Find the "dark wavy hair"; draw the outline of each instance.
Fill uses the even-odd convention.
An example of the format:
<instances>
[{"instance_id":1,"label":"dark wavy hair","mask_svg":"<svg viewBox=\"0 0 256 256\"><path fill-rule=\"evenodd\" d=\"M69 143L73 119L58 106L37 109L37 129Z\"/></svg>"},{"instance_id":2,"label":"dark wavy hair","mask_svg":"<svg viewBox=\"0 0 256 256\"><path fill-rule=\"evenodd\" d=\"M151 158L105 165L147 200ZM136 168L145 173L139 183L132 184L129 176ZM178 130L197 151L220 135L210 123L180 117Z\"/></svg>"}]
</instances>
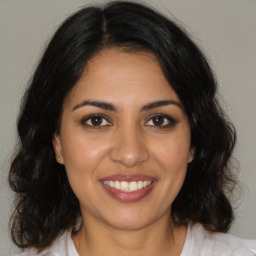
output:
<instances>
[{"instance_id":1,"label":"dark wavy hair","mask_svg":"<svg viewBox=\"0 0 256 256\"><path fill-rule=\"evenodd\" d=\"M184 31L173 22L150 8L140 4L125 2L113 2L101 7L87 7L80 10L65 21L56 32L45 51L25 93L18 122L19 147L11 165L9 176L9 181L11 188L16 194L15 209L11 219L11 232L14 243L22 248L34 247L40 250L49 246L60 232L70 228L74 228L77 219L80 214L79 203L69 184L64 166L56 162L52 141L55 132L59 132L63 101L67 95L77 83L88 60L104 48L118 47L126 51L150 51L158 58L166 78L179 97L190 123L191 131L191 146L194 152L194 160L189 165L184 184L172 206L172 218L177 225L186 224L190 222L200 222L207 230L227 232L233 219L233 211L227 194L236 182L229 164L236 138L235 131L216 99L217 84L208 62L199 49Z\"/></svg>"}]
</instances>

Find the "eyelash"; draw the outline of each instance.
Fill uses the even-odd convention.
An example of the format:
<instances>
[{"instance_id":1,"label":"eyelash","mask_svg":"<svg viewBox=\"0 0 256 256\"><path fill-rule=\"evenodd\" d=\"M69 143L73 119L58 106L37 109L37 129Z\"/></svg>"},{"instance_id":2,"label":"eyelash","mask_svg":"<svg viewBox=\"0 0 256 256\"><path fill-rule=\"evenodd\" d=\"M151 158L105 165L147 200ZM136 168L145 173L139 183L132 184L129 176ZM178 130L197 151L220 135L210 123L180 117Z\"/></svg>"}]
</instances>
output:
<instances>
[{"instance_id":1,"label":"eyelash","mask_svg":"<svg viewBox=\"0 0 256 256\"><path fill-rule=\"evenodd\" d=\"M87 116L88 117L82 119L81 122L82 125L90 128L98 128L98 129L102 127L109 126L111 126L112 125L110 121L105 116L101 114L94 114ZM88 124L89 121L92 122L92 118L98 118L102 120L103 122L107 122L109 124L107 124L101 125L103 124L98 125Z\"/></svg>"},{"instance_id":2,"label":"eyelash","mask_svg":"<svg viewBox=\"0 0 256 256\"><path fill-rule=\"evenodd\" d=\"M164 122L168 122L169 123L162 125L163 124L159 125L151 124L153 125L148 125L146 126L151 126L162 129L172 127L177 123L177 120L176 120L172 117L166 114L156 114L150 118L147 122L146 124L150 122L153 122L153 119L156 118L163 118L164 120Z\"/></svg>"},{"instance_id":3,"label":"eyelash","mask_svg":"<svg viewBox=\"0 0 256 256\"><path fill-rule=\"evenodd\" d=\"M162 129L172 127L177 123L177 120L170 116L165 114L156 114L152 116L151 116L149 120L147 121L145 125L148 126L153 126L153 127ZM111 126L112 126L112 124L104 115L100 114L93 114L86 117L81 120L81 124L89 128L98 129L102 127ZM161 125L163 124L158 125L154 124L148 124L149 122L153 122L154 117L155 118L162 118L164 119L163 122L168 122L167 124ZM102 123L107 122L107 124L103 124L103 126L101 122L99 125L93 125L92 122L92 118L97 118L101 119ZM87 124L90 120L91 124Z\"/></svg>"}]
</instances>

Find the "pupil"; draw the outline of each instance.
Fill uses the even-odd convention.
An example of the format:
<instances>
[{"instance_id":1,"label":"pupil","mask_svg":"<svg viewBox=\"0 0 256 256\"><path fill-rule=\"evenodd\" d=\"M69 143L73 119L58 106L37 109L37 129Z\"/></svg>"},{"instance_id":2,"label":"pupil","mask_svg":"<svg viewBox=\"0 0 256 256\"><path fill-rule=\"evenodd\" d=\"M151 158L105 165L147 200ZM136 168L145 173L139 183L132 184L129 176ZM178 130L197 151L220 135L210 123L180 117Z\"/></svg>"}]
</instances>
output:
<instances>
[{"instance_id":1,"label":"pupil","mask_svg":"<svg viewBox=\"0 0 256 256\"><path fill-rule=\"evenodd\" d=\"M163 117L156 117L153 119L153 123L156 125L162 125L164 121Z\"/></svg>"},{"instance_id":2,"label":"pupil","mask_svg":"<svg viewBox=\"0 0 256 256\"><path fill-rule=\"evenodd\" d=\"M97 126L101 125L102 121L102 118L100 117L94 117L91 119L91 123L95 126Z\"/></svg>"}]
</instances>

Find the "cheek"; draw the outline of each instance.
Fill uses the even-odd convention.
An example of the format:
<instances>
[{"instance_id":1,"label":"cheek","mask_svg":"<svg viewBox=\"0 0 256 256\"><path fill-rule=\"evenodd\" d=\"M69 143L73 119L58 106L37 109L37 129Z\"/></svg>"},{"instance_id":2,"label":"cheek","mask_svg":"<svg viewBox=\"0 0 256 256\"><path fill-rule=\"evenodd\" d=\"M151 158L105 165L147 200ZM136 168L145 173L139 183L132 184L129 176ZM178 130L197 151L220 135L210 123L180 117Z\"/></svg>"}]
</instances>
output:
<instances>
[{"instance_id":1,"label":"cheek","mask_svg":"<svg viewBox=\"0 0 256 256\"><path fill-rule=\"evenodd\" d=\"M100 170L104 170L103 165L104 167L104 161L107 151L106 144L96 140L91 140L87 138L83 138L77 134L78 136L64 140L62 146L64 163L70 185L73 191L76 195L78 199L82 204L87 206L93 204L93 200L90 199L95 197L95 192L98 188L98 180L100 176Z\"/></svg>"},{"instance_id":2,"label":"cheek","mask_svg":"<svg viewBox=\"0 0 256 256\"><path fill-rule=\"evenodd\" d=\"M107 148L106 143L102 143L101 141L93 139L89 139L84 137L78 134L72 138L67 138L63 141L62 148L64 162L67 172L70 176L80 176L77 178L84 176L91 175L98 166L102 161L106 155L108 149Z\"/></svg>"},{"instance_id":3,"label":"cheek","mask_svg":"<svg viewBox=\"0 0 256 256\"><path fill-rule=\"evenodd\" d=\"M190 141L189 136L184 135L180 136L176 135L178 136L170 136L170 138L166 139L163 141L159 143L154 143L153 152L154 155L157 159L159 164L161 164L164 169L167 170L179 171L185 168L186 170L190 155Z\"/></svg>"},{"instance_id":4,"label":"cheek","mask_svg":"<svg viewBox=\"0 0 256 256\"><path fill-rule=\"evenodd\" d=\"M186 176L189 157L190 146L189 139L184 139L184 137L178 137L176 136L157 144L155 142L154 152L154 156L156 160L158 166L162 170L159 176L159 180L161 185L161 190L162 196L167 199L163 202L168 208L175 199L179 192L184 182Z\"/></svg>"}]
</instances>

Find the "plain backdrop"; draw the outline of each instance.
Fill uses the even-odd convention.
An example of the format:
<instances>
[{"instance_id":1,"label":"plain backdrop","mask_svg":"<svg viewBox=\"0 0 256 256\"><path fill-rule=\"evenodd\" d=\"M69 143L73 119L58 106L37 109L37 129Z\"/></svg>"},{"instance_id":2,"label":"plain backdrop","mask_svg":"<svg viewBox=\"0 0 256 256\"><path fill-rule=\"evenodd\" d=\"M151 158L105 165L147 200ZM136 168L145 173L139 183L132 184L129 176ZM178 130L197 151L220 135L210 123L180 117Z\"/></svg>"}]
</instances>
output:
<instances>
[{"instance_id":1,"label":"plain backdrop","mask_svg":"<svg viewBox=\"0 0 256 256\"><path fill-rule=\"evenodd\" d=\"M255 134L256 124L256 24L256 0L160 0L150 1L144 0L144 2L158 9L184 27L206 54L216 74L219 84L222 104L236 127L238 135L238 140L235 151L234 156L239 162L239 176L244 185L244 192L236 210L236 220L230 232L241 237L256 239L256 148L256 138ZM16 139L16 119L18 114L20 101L26 85L47 42L60 23L73 12L86 4L94 2L101 3L105 1L67 0L0 0L0 145L0 255L9 255L18 250L11 242L8 230L8 222L11 212L13 196L7 184L7 176L9 165Z\"/></svg>"}]
</instances>

